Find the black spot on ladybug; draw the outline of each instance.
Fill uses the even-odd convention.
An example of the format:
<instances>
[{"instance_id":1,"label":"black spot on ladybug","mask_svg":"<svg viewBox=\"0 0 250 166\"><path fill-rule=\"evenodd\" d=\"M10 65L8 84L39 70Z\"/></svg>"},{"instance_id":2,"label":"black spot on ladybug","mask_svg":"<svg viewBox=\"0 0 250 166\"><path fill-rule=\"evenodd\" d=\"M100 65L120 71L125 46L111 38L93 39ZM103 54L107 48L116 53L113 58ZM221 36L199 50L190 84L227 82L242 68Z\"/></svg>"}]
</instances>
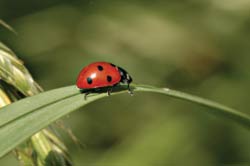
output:
<instances>
[{"instance_id":1,"label":"black spot on ladybug","mask_svg":"<svg viewBox=\"0 0 250 166\"><path fill-rule=\"evenodd\" d=\"M103 69L103 67L99 65L97 67L99 71L102 71Z\"/></svg>"},{"instance_id":2,"label":"black spot on ladybug","mask_svg":"<svg viewBox=\"0 0 250 166\"><path fill-rule=\"evenodd\" d=\"M112 77L108 75L107 77L107 81L110 82L112 81Z\"/></svg>"},{"instance_id":3,"label":"black spot on ladybug","mask_svg":"<svg viewBox=\"0 0 250 166\"><path fill-rule=\"evenodd\" d=\"M92 80L89 76L87 79L87 83L90 84L92 84Z\"/></svg>"},{"instance_id":4,"label":"black spot on ladybug","mask_svg":"<svg viewBox=\"0 0 250 166\"><path fill-rule=\"evenodd\" d=\"M111 63L110 64L111 66L115 67L117 66Z\"/></svg>"}]
</instances>

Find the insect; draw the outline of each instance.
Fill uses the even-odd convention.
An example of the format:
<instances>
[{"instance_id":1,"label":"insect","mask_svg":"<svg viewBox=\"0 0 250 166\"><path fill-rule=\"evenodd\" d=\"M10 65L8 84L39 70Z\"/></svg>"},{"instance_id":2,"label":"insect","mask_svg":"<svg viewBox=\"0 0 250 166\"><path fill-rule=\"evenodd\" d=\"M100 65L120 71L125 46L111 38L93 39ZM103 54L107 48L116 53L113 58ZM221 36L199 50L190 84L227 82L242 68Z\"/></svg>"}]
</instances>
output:
<instances>
[{"instance_id":1,"label":"insect","mask_svg":"<svg viewBox=\"0 0 250 166\"><path fill-rule=\"evenodd\" d=\"M79 89L81 89L81 91L85 93L85 100L87 95L91 93L95 93L107 91L108 95L110 95L112 91L113 87L117 86L118 84L123 83L127 84L127 88L130 94L132 95L133 93L129 85L132 81L132 77L129 75L127 71L122 68L111 63L105 62L94 62L83 68L79 74L77 80L76 84Z\"/></svg>"}]
</instances>

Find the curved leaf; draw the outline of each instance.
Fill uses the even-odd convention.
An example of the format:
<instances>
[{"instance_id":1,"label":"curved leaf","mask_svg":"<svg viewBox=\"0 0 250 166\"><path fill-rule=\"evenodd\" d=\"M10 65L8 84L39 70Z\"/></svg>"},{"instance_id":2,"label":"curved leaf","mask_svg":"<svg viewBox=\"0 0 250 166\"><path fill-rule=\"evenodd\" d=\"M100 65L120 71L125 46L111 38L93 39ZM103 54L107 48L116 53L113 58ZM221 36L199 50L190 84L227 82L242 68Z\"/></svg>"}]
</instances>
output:
<instances>
[{"instance_id":1,"label":"curved leaf","mask_svg":"<svg viewBox=\"0 0 250 166\"><path fill-rule=\"evenodd\" d=\"M70 86L62 88L49 91L30 97L20 100L1 109L0 114L0 142L5 142L0 144L0 158L19 144L29 137L58 119L83 106L98 99L105 97L107 93L96 94L92 94L88 95L87 100L84 99L84 95L74 86ZM212 109L207 110L222 116L223 117L228 118L250 129L250 118L249 116L238 111L215 102L210 101L196 96L191 95L181 92L164 88L158 88L150 86L140 85L131 85L131 88L135 91L151 92L164 94L170 96L181 99L189 101L211 108ZM112 95L125 92L126 86L121 85L114 88Z\"/></svg>"}]
</instances>

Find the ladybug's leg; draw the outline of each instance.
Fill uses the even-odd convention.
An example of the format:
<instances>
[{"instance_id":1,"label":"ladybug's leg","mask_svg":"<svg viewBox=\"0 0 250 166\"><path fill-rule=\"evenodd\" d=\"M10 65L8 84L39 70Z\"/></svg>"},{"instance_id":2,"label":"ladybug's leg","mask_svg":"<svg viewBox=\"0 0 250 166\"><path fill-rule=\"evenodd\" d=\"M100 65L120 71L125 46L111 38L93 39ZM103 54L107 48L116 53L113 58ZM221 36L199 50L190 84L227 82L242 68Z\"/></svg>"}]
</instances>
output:
<instances>
[{"instance_id":1,"label":"ladybug's leg","mask_svg":"<svg viewBox=\"0 0 250 166\"><path fill-rule=\"evenodd\" d=\"M84 99L87 100L87 95L91 94L89 93L91 92L85 92Z\"/></svg>"},{"instance_id":2,"label":"ladybug's leg","mask_svg":"<svg viewBox=\"0 0 250 166\"><path fill-rule=\"evenodd\" d=\"M108 96L110 96L113 89L112 87L108 89L107 92Z\"/></svg>"},{"instance_id":3,"label":"ladybug's leg","mask_svg":"<svg viewBox=\"0 0 250 166\"><path fill-rule=\"evenodd\" d=\"M129 85L129 82L128 84L128 93L132 96L133 95L133 91L131 89Z\"/></svg>"}]
</instances>

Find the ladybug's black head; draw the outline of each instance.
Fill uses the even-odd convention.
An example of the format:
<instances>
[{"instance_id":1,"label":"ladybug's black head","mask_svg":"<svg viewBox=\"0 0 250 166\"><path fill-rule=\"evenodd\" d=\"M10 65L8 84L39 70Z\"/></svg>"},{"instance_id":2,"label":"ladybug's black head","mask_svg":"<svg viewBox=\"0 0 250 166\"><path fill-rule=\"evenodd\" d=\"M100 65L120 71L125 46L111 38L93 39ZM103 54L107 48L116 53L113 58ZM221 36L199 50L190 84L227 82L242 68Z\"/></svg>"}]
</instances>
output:
<instances>
[{"instance_id":1,"label":"ladybug's black head","mask_svg":"<svg viewBox=\"0 0 250 166\"><path fill-rule=\"evenodd\" d=\"M119 73L120 71L121 78L120 82L130 84L132 82L132 78L128 73L128 72L123 69L124 68L118 67Z\"/></svg>"}]
</instances>

